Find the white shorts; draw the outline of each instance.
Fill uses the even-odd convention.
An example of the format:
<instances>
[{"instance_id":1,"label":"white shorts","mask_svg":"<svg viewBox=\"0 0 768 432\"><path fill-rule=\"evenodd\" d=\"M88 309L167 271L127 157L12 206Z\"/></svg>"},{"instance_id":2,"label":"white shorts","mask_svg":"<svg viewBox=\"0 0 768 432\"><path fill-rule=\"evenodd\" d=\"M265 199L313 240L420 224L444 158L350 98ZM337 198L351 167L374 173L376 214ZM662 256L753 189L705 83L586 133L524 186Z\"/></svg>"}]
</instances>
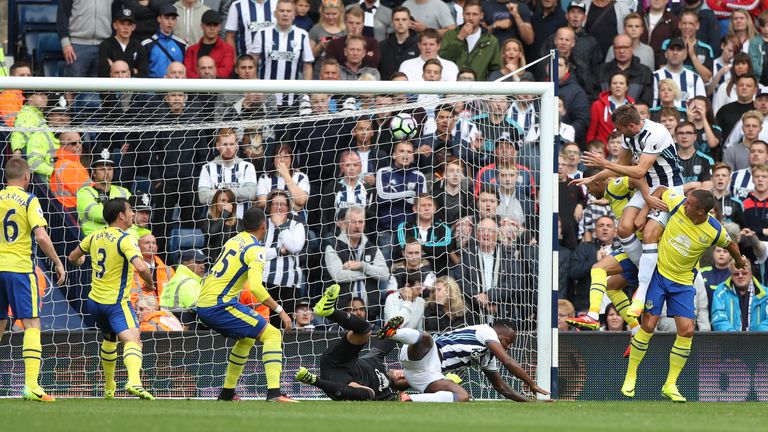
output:
<instances>
[{"instance_id":1,"label":"white shorts","mask_svg":"<svg viewBox=\"0 0 768 432\"><path fill-rule=\"evenodd\" d=\"M408 359L408 349L409 345L404 345L401 347L399 359L403 367L405 377L411 387L415 389L420 393L424 393L426 389L431 383L445 378L442 372L440 359L438 353L437 345L433 343L432 347L428 353L420 360L414 361Z\"/></svg>"},{"instance_id":2,"label":"white shorts","mask_svg":"<svg viewBox=\"0 0 768 432\"><path fill-rule=\"evenodd\" d=\"M647 218L657 221L665 227L669 218L669 213L660 211L655 209L650 209ZM642 194L638 190L629 200L627 207L633 207L641 210L647 204ZM682 195L683 191L682 186L668 188ZM649 189L649 193L653 193L657 187Z\"/></svg>"}]
</instances>

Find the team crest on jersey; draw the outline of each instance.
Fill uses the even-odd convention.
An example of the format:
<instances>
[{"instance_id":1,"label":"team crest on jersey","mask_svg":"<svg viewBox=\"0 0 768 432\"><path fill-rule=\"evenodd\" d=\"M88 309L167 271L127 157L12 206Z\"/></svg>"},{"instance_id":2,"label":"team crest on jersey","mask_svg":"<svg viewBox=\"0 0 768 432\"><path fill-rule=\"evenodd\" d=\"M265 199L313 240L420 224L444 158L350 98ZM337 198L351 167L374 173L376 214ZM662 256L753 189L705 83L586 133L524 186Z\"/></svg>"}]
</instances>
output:
<instances>
[{"instance_id":1,"label":"team crest on jersey","mask_svg":"<svg viewBox=\"0 0 768 432\"><path fill-rule=\"evenodd\" d=\"M652 309L653 307L653 301L651 300L646 300L645 307L646 310Z\"/></svg>"},{"instance_id":2,"label":"team crest on jersey","mask_svg":"<svg viewBox=\"0 0 768 432\"><path fill-rule=\"evenodd\" d=\"M700 174L702 170L702 166L700 165L695 165L694 164L693 169L694 174L698 175Z\"/></svg>"},{"instance_id":3,"label":"team crest on jersey","mask_svg":"<svg viewBox=\"0 0 768 432\"><path fill-rule=\"evenodd\" d=\"M730 206L724 206L723 208L723 212L725 216L731 216L732 214L732 207Z\"/></svg>"},{"instance_id":4,"label":"team crest on jersey","mask_svg":"<svg viewBox=\"0 0 768 432\"><path fill-rule=\"evenodd\" d=\"M699 242L705 244L709 243L709 239L707 235L706 234L702 234L699 239Z\"/></svg>"},{"instance_id":5,"label":"team crest on jersey","mask_svg":"<svg viewBox=\"0 0 768 432\"><path fill-rule=\"evenodd\" d=\"M257 260L262 262L266 261L266 259L263 250L260 250L257 254Z\"/></svg>"},{"instance_id":6,"label":"team crest on jersey","mask_svg":"<svg viewBox=\"0 0 768 432\"><path fill-rule=\"evenodd\" d=\"M681 100L686 101L688 100L688 95L687 91L682 91L681 94Z\"/></svg>"},{"instance_id":7,"label":"team crest on jersey","mask_svg":"<svg viewBox=\"0 0 768 432\"><path fill-rule=\"evenodd\" d=\"M44 212L43 214L42 208L38 207L37 210L38 215L42 218L44 217Z\"/></svg>"}]
</instances>

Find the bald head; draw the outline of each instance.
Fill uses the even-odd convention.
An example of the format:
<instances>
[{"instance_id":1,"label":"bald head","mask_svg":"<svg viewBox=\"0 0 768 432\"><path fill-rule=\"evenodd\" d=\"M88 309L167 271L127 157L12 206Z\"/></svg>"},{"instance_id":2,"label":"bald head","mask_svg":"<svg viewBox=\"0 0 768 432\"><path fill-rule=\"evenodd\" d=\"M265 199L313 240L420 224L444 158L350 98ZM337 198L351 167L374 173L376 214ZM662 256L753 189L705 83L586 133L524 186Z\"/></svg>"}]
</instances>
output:
<instances>
[{"instance_id":1,"label":"bald head","mask_svg":"<svg viewBox=\"0 0 768 432\"><path fill-rule=\"evenodd\" d=\"M633 54L633 44L632 40L629 36L625 34L615 36L613 43L614 55L618 64L626 64L632 61Z\"/></svg>"},{"instance_id":2,"label":"bald head","mask_svg":"<svg viewBox=\"0 0 768 432\"><path fill-rule=\"evenodd\" d=\"M122 60L115 60L110 67L110 78L130 78L131 76L130 65L129 67L128 63Z\"/></svg>"},{"instance_id":3,"label":"bald head","mask_svg":"<svg viewBox=\"0 0 768 432\"><path fill-rule=\"evenodd\" d=\"M562 27L557 30L555 37L555 43L560 55L566 57L570 56L572 50L575 46L576 39L576 35L573 29L569 27Z\"/></svg>"},{"instance_id":4,"label":"bald head","mask_svg":"<svg viewBox=\"0 0 768 432\"><path fill-rule=\"evenodd\" d=\"M217 70L215 61L212 57L208 56L203 56L198 59L197 64L197 73L200 79L215 79Z\"/></svg>"},{"instance_id":5,"label":"bald head","mask_svg":"<svg viewBox=\"0 0 768 432\"><path fill-rule=\"evenodd\" d=\"M165 78L178 79L182 79L186 78L186 68L183 63L179 62L173 62L167 67L166 71Z\"/></svg>"}]
</instances>

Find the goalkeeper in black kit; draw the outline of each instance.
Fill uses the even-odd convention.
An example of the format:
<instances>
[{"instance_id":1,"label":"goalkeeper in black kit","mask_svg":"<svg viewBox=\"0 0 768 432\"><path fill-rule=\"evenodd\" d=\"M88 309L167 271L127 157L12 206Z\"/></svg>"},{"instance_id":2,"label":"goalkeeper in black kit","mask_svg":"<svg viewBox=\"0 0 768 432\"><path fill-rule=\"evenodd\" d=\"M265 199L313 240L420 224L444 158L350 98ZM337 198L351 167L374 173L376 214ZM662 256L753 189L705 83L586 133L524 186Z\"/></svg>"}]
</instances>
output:
<instances>
[{"instance_id":1,"label":"goalkeeper in black kit","mask_svg":"<svg viewBox=\"0 0 768 432\"><path fill-rule=\"evenodd\" d=\"M360 352L369 341L371 333L371 325L366 321L350 313L336 309L340 288L337 284L327 288L323 296L315 306L314 311L316 315L327 317L334 321L344 328L350 330L346 335L330 347L321 357L319 377L302 366L295 377L300 382L318 387L333 400L399 400L401 392L409 387L402 370L394 369L386 370L382 360L397 345L391 340L378 341L366 355L359 356Z\"/></svg>"}]
</instances>

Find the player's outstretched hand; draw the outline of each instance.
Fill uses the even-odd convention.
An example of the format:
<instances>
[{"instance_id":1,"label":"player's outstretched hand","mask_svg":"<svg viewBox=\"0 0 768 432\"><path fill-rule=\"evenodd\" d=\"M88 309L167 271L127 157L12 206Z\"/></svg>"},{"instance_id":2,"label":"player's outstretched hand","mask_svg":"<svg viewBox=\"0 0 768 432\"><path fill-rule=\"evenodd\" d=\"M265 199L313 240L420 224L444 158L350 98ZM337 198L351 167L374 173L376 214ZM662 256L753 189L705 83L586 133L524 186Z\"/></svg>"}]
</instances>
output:
<instances>
[{"instance_id":1,"label":"player's outstretched hand","mask_svg":"<svg viewBox=\"0 0 768 432\"><path fill-rule=\"evenodd\" d=\"M593 180L593 177L584 177L580 179L574 179L569 182L570 185L583 186L590 184Z\"/></svg>"},{"instance_id":2,"label":"player's outstretched hand","mask_svg":"<svg viewBox=\"0 0 768 432\"><path fill-rule=\"evenodd\" d=\"M589 151L582 154L582 160L586 166L596 168L603 168L607 164L607 160L602 153L598 152L593 152Z\"/></svg>"},{"instance_id":3,"label":"player's outstretched hand","mask_svg":"<svg viewBox=\"0 0 768 432\"><path fill-rule=\"evenodd\" d=\"M55 271L57 275L57 284L58 286L62 286L66 280L66 271L63 264L59 263L55 265Z\"/></svg>"},{"instance_id":4,"label":"player's outstretched hand","mask_svg":"<svg viewBox=\"0 0 768 432\"><path fill-rule=\"evenodd\" d=\"M531 392L540 394L544 395L548 395L551 394L547 391L541 388L536 385L530 387Z\"/></svg>"},{"instance_id":5,"label":"player's outstretched hand","mask_svg":"<svg viewBox=\"0 0 768 432\"><path fill-rule=\"evenodd\" d=\"M739 269L741 269L745 268L749 265L749 261L743 254L738 261L735 262L735 266Z\"/></svg>"},{"instance_id":6,"label":"player's outstretched hand","mask_svg":"<svg viewBox=\"0 0 768 432\"><path fill-rule=\"evenodd\" d=\"M281 320L283 324L283 331L288 332L292 330L292 322L290 318L286 312L285 311L281 311L279 315Z\"/></svg>"}]
</instances>

